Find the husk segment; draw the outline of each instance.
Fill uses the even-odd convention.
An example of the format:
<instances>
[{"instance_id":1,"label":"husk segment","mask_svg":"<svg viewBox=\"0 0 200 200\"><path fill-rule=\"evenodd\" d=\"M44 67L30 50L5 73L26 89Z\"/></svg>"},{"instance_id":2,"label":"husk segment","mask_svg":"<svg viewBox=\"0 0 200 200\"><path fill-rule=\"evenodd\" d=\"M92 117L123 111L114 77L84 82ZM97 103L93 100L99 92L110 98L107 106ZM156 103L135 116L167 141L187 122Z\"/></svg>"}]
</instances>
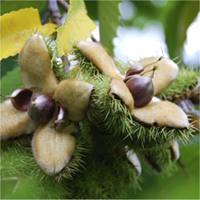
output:
<instances>
[{"instance_id":1,"label":"husk segment","mask_svg":"<svg viewBox=\"0 0 200 200\"><path fill-rule=\"evenodd\" d=\"M151 57L149 58L145 58L139 61L143 66L146 66L143 72L141 73L145 75L143 76L150 76L152 75L152 71L151 71L155 66L156 68L152 81L154 86L154 95L155 95L166 89L172 82L176 77L178 73L179 69L176 63L175 63L171 60L167 58L159 57Z\"/></svg>"},{"instance_id":2,"label":"husk segment","mask_svg":"<svg viewBox=\"0 0 200 200\"><path fill-rule=\"evenodd\" d=\"M131 113L133 117L137 120L150 125L154 126L156 125L161 126L165 126L175 128L188 128L189 124L187 115L184 113L182 109L175 104L171 102L167 101L164 101L154 100L154 97L151 102L146 106L141 108L134 108Z\"/></svg>"},{"instance_id":3,"label":"husk segment","mask_svg":"<svg viewBox=\"0 0 200 200\"><path fill-rule=\"evenodd\" d=\"M76 141L74 137L70 135L70 132L64 132L66 131L58 132L48 124L48 125L40 127L35 131L32 143L33 152L37 162L42 169L48 174L50 175L54 175L60 172L66 165L70 160L73 154L75 149Z\"/></svg>"},{"instance_id":4,"label":"husk segment","mask_svg":"<svg viewBox=\"0 0 200 200\"><path fill-rule=\"evenodd\" d=\"M36 87L40 88L45 94L52 94L55 89L57 86L57 82L58 82L51 68L51 62L49 53L44 41L42 35L38 34L34 34L36 35L31 36L27 42L25 44L21 52L20 51L19 61L21 73L22 78L24 86L27 88Z\"/></svg>"},{"instance_id":5,"label":"husk segment","mask_svg":"<svg viewBox=\"0 0 200 200\"><path fill-rule=\"evenodd\" d=\"M82 41L78 43L77 47L85 57L93 63L102 74L114 79L116 79L123 80L124 78L119 72L113 61L101 44L96 42L94 42Z\"/></svg>"},{"instance_id":6,"label":"husk segment","mask_svg":"<svg viewBox=\"0 0 200 200\"><path fill-rule=\"evenodd\" d=\"M164 127L154 126L147 126L136 121L132 118L131 114L125 105L111 95L109 94L110 86L109 84L110 80L109 78L101 75L93 64L89 61L81 54L75 49L73 54L77 55L78 65L74 70L67 74L67 77L72 78L77 78L88 82L95 86L93 91L89 109L87 113L89 120L98 127L111 133L116 137L128 138L137 139L136 142L139 145L143 146L145 142L150 142L154 141L156 145L157 144L175 139L180 140L186 142L191 135L196 132L190 125L188 130L182 129L176 129Z\"/></svg>"},{"instance_id":7,"label":"husk segment","mask_svg":"<svg viewBox=\"0 0 200 200\"><path fill-rule=\"evenodd\" d=\"M56 100L57 101L63 106L66 108L69 113L69 119L71 119L73 121L79 121L83 118L88 107L91 94L93 87L92 85L86 82L81 81L77 79L66 79L68 80L63 80L56 89L55 92L54 96Z\"/></svg>"},{"instance_id":8,"label":"husk segment","mask_svg":"<svg viewBox=\"0 0 200 200\"><path fill-rule=\"evenodd\" d=\"M0 139L7 139L17 137L23 134L30 133L32 133L35 129L37 124L33 122L31 118L29 117L27 112L16 110L13 106L10 100L7 100L0 104L1 122L1 126L0 124L1 129L0 134Z\"/></svg>"},{"instance_id":9,"label":"husk segment","mask_svg":"<svg viewBox=\"0 0 200 200\"><path fill-rule=\"evenodd\" d=\"M134 104L134 100L133 97L125 83L121 80L116 79L112 79L110 85L110 93L117 96L114 97L121 99L123 103L127 106L130 111L134 110L133 109Z\"/></svg>"}]
</instances>

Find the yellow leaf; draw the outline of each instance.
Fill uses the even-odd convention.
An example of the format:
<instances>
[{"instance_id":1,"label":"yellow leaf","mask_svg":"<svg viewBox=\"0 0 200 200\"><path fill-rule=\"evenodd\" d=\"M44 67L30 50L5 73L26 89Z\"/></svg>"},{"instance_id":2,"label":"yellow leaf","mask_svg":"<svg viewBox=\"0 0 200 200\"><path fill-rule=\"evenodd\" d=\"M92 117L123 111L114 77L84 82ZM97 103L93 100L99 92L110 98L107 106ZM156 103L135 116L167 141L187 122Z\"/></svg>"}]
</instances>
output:
<instances>
[{"instance_id":1,"label":"yellow leaf","mask_svg":"<svg viewBox=\"0 0 200 200\"><path fill-rule=\"evenodd\" d=\"M58 29L58 33L56 42L59 56L63 56L64 55L72 50L74 44L79 41L84 40L91 36L91 31L94 30L96 26L94 22L88 17L84 2L83 0L78 0L80 1L74 0L70 0L70 5L68 13L67 18L63 26Z\"/></svg>"},{"instance_id":2,"label":"yellow leaf","mask_svg":"<svg viewBox=\"0 0 200 200\"><path fill-rule=\"evenodd\" d=\"M54 32L57 26L57 25L49 23L50 24L42 25L41 23L39 14L37 9L29 8L25 8L27 9L23 9L6 14L0 17L1 31L1 45L0 60L6 58L10 56L14 56L15 54L19 53L27 39L33 34L38 32L43 34L44 35L48 35Z\"/></svg>"}]
</instances>

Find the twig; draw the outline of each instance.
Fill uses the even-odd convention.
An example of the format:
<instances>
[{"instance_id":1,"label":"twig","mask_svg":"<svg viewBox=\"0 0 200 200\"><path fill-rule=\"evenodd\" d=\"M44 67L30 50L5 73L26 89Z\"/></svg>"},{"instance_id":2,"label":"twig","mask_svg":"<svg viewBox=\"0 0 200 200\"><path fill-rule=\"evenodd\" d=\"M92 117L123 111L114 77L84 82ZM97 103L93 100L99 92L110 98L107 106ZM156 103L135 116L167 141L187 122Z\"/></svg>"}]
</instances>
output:
<instances>
[{"instance_id":1,"label":"twig","mask_svg":"<svg viewBox=\"0 0 200 200\"><path fill-rule=\"evenodd\" d=\"M186 167L184 163L182 163L180 157L177 161L177 162L180 167L184 172L188 179L190 179L190 175L187 168Z\"/></svg>"},{"instance_id":2,"label":"twig","mask_svg":"<svg viewBox=\"0 0 200 200\"><path fill-rule=\"evenodd\" d=\"M187 99L186 100L182 100L178 105L182 108L185 113L190 113L194 112L195 108L194 110L194 106L191 100Z\"/></svg>"},{"instance_id":3,"label":"twig","mask_svg":"<svg viewBox=\"0 0 200 200\"><path fill-rule=\"evenodd\" d=\"M43 24L47 23L49 18L50 18L50 12L46 12L43 18L42 19L42 24Z\"/></svg>"},{"instance_id":4,"label":"twig","mask_svg":"<svg viewBox=\"0 0 200 200\"><path fill-rule=\"evenodd\" d=\"M0 94L0 98L6 98L6 99L10 97L8 95Z\"/></svg>"},{"instance_id":5,"label":"twig","mask_svg":"<svg viewBox=\"0 0 200 200\"><path fill-rule=\"evenodd\" d=\"M61 22L62 16L59 9L58 4L56 0L50 0L48 1L48 5L47 12L45 14L44 18L42 20L43 25L44 23L48 22L48 18L50 17L52 18L52 22L58 25L62 25L62 20Z\"/></svg>"},{"instance_id":6,"label":"twig","mask_svg":"<svg viewBox=\"0 0 200 200\"><path fill-rule=\"evenodd\" d=\"M198 77L198 81L196 85L192 90L191 95L191 99L193 103L198 104L199 104L200 100L200 77Z\"/></svg>"},{"instance_id":7,"label":"twig","mask_svg":"<svg viewBox=\"0 0 200 200\"><path fill-rule=\"evenodd\" d=\"M65 72L67 73L68 72L70 67L70 63L68 59L68 57L64 56L61 57L63 64L64 62L65 68Z\"/></svg>"},{"instance_id":8,"label":"twig","mask_svg":"<svg viewBox=\"0 0 200 200\"><path fill-rule=\"evenodd\" d=\"M58 3L64 8L66 12L68 12L69 6L70 5L66 2L64 1L66 0L58 0Z\"/></svg>"},{"instance_id":9,"label":"twig","mask_svg":"<svg viewBox=\"0 0 200 200\"><path fill-rule=\"evenodd\" d=\"M58 3L63 7L66 12L68 12L69 6L69 4L63 0L48 0L48 7L47 11L44 16L42 20L42 24L44 24L49 21L47 20L51 17L52 18L52 22L59 25L62 25L62 16L59 9L58 4ZM91 34L91 38L94 42L98 42L95 37Z\"/></svg>"},{"instance_id":10,"label":"twig","mask_svg":"<svg viewBox=\"0 0 200 200\"><path fill-rule=\"evenodd\" d=\"M61 22L62 16L61 14L56 0L49 0L49 4L48 9L49 10L51 15L52 15L52 22L59 25L62 25L62 20Z\"/></svg>"}]
</instances>

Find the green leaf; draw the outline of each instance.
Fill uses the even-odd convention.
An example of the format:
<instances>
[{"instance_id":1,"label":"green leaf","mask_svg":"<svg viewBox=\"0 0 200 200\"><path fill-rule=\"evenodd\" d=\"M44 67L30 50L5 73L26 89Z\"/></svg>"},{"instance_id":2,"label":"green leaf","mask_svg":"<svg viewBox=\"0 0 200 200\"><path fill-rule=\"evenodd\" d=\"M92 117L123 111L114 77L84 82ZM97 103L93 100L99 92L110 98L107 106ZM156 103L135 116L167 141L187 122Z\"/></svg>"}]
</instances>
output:
<instances>
[{"instance_id":1,"label":"green leaf","mask_svg":"<svg viewBox=\"0 0 200 200\"><path fill-rule=\"evenodd\" d=\"M7 13L2 16L0 16L1 32L1 52L0 59L4 59L10 56L13 56L20 52L22 48L26 41L32 34L37 32L42 33L45 35L49 35L53 33L57 27L57 25L50 23L43 25L41 23L39 13L37 9L30 8L26 8L17 11L13 11L9 13Z\"/></svg>"},{"instance_id":2,"label":"green leaf","mask_svg":"<svg viewBox=\"0 0 200 200\"><path fill-rule=\"evenodd\" d=\"M47 3L47 1L36 1L38 0L31 1L27 1L11 0L13 1L7 0L5 0L1 2L1 15L6 14L4 13L8 13L12 11L16 11L23 8L31 7L36 8L38 9L40 13L44 13L46 9Z\"/></svg>"},{"instance_id":3,"label":"green leaf","mask_svg":"<svg viewBox=\"0 0 200 200\"><path fill-rule=\"evenodd\" d=\"M187 29L192 22L193 22L199 11L199 2L197 1L175 1L169 3L174 4L172 8L173 9L170 9L166 16L165 25L165 31L166 41L168 48L170 56L170 57L175 58L173 57L181 56L181 53L183 49L183 45L185 41L186 37L186 33Z\"/></svg>"},{"instance_id":4,"label":"green leaf","mask_svg":"<svg viewBox=\"0 0 200 200\"><path fill-rule=\"evenodd\" d=\"M1 90L1 94L6 95L8 95L12 93L15 89L20 88L23 86L21 78L20 73L19 67L14 68L11 72L10 70L6 75L2 77L0 84Z\"/></svg>"},{"instance_id":5,"label":"green leaf","mask_svg":"<svg viewBox=\"0 0 200 200\"><path fill-rule=\"evenodd\" d=\"M97 20L98 18L98 9L97 5L98 7L98 2L96 1L85 1L86 6L88 13L89 17L94 20Z\"/></svg>"},{"instance_id":6,"label":"green leaf","mask_svg":"<svg viewBox=\"0 0 200 200\"><path fill-rule=\"evenodd\" d=\"M95 23L88 17L84 2L83 0L75 1L77 0L71 0L69 9L67 17L65 22L63 26L58 29L58 33L57 37L56 42L57 47L59 56L62 56L70 52L75 44L75 43L79 41L84 40L91 36L91 31L93 31L96 27Z\"/></svg>"},{"instance_id":7,"label":"green leaf","mask_svg":"<svg viewBox=\"0 0 200 200\"><path fill-rule=\"evenodd\" d=\"M1 75L0 79L1 78L9 71L13 70L18 64L18 55L17 55L13 57L11 55L9 58L5 59L4 58L1 62L0 60L1 70Z\"/></svg>"},{"instance_id":8,"label":"green leaf","mask_svg":"<svg viewBox=\"0 0 200 200\"><path fill-rule=\"evenodd\" d=\"M120 24L119 17L120 16L119 7L118 8L120 1L118 0L116 1L98 1L98 10L100 29L100 38L101 42L110 52L113 56L113 38L116 37L116 33L117 29Z\"/></svg>"},{"instance_id":9,"label":"green leaf","mask_svg":"<svg viewBox=\"0 0 200 200\"><path fill-rule=\"evenodd\" d=\"M8 178L2 178L1 181L1 193L2 191L1 196L2 198L6 198L8 195L12 194L17 187L19 181L17 177L10 177Z\"/></svg>"}]
</instances>

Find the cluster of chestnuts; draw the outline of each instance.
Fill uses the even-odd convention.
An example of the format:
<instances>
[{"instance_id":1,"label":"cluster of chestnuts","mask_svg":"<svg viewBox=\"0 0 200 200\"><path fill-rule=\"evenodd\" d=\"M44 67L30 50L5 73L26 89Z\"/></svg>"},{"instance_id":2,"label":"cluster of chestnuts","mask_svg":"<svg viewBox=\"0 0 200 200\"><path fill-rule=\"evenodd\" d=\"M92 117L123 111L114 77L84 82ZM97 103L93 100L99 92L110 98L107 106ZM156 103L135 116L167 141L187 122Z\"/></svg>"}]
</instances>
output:
<instances>
[{"instance_id":1,"label":"cluster of chestnuts","mask_svg":"<svg viewBox=\"0 0 200 200\"><path fill-rule=\"evenodd\" d=\"M134 101L134 106L137 107L142 107L148 104L152 99L154 95L154 88L153 84L152 79L154 75L155 69L156 71L156 67L155 65L152 69L152 74L150 77L146 76L143 76L146 72L142 74L144 67L141 63L137 63L133 65L127 70L125 79L124 80L129 90L133 97Z\"/></svg>"},{"instance_id":2,"label":"cluster of chestnuts","mask_svg":"<svg viewBox=\"0 0 200 200\"><path fill-rule=\"evenodd\" d=\"M53 98L51 96L41 93L38 88L21 88L16 90L9 96L8 97L11 101L14 108L20 111L27 111L30 118L37 123L41 124L45 124L49 122L53 117L56 112L56 114L55 119L52 125L56 130L57 130L61 129L66 121L65 118L66 120L67 111L61 105L57 104Z\"/></svg>"},{"instance_id":3,"label":"cluster of chestnuts","mask_svg":"<svg viewBox=\"0 0 200 200\"><path fill-rule=\"evenodd\" d=\"M67 164L71 159L76 147L76 139L72 134L78 131L75 122L81 121L84 117L87 111L94 85L75 78L63 80L59 82L52 70L50 55L42 36L36 33L27 41L20 54L20 68L23 84L25 88L17 89L8 97L11 100L1 104L1 113L4 117L2 122L0 136L1 140L19 136L25 133L34 133L32 141L32 150L35 158L39 166L49 175L54 175L60 172ZM96 66L100 73L110 78L110 87L109 94L118 97L126 105L134 119L138 121L152 126L157 125L178 128L188 128L189 125L187 115L177 106L173 102L159 100L153 96L167 88L176 77L178 72L178 66L169 59L154 57L142 61L133 65L127 70L125 78L118 70L115 64L101 44L89 41L81 41L77 46L81 53ZM130 159L135 166L133 159L137 156L131 156ZM142 169L138 169L139 175ZM7 121L8 117L11 120Z\"/></svg>"}]
</instances>

